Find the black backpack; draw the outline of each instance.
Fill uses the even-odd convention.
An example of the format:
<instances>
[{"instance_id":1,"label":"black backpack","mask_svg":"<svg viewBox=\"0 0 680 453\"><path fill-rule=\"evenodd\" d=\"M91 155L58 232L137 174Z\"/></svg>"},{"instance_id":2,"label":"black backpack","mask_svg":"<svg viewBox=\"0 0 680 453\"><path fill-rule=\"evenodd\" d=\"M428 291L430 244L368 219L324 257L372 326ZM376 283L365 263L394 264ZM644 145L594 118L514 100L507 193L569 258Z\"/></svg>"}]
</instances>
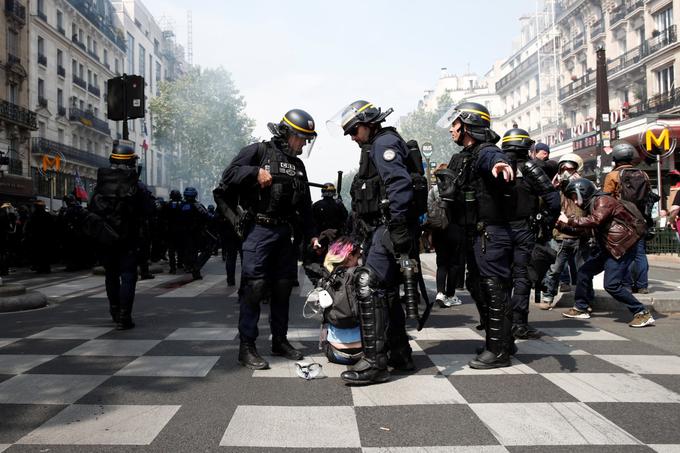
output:
<instances>
[{"instance_id":1,"label":"black backpack","mask_svg":"<svg viewBox=\"0 0 680 453\"><path fill-rule=\"evenodd\" d=\"M330 275L322 279L317 286L326 290L330 295L333 301L332 305L324 310L324 321L329 323L339 328L353 328L359 325L358 303L353 280L355 268L346 268L338 265Z\"/></svg>"},{"instance_id":2,"label":"black backpack","mask_svg":"<svg viewBox=\"0 0 680 453\"><path fill-rule=\"evenodd\" d=\"M620 182L619 195L618 199L634 203L641 213L647 212L647 206L651 189L647 176L641 169L627 168L620 170L619 175Z\"/></svg>"},{"instance_id":3,"label":"black backpack","mask_svg":"<svg viewBox=\"0 0 680 453\"><path fill-rule=\"evenodd\" d=\"M136 200L139 188L138 184L139 176L134 169L127 170L106 168L99 168L97 175L97 183L89 207L92 212L100 217L115 231L119 238L124 241L136 237L139 233L140 215L137 211Z\"/></svg>"}]
</instances>

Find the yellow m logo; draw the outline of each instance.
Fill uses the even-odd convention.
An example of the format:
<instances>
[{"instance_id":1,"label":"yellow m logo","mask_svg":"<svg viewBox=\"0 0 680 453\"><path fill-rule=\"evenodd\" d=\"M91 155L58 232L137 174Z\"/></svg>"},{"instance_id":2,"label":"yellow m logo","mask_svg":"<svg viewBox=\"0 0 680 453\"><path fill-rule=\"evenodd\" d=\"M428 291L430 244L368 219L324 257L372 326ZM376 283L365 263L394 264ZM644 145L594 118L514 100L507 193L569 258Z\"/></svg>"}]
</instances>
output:
<instances>
[{"instance_id":1,"label":"yellow m logo","mask_svg":"<svg viewBox=\"0 0 680 453\"><path fill-rule=\"evenodd\" d=\"M51 158L47 155L43 155L42 162L42 168L43 172L46 172L48 168L49 169L54 168L55 171L60 171L61 157L58 155L53 158Z\"/></svg>"},{"instance_id":2,"label":"yellow m logo","mask_svg":"<svg viewBox=\"0 0 680 453\"><path fill-rule=\"evenodd\" d=\"M645 133L646 150L650 152L652 151L652 143L658 148L664 151L670 150L670 134L668 129L664 128L658 137L655 134L653 130L647 130Z\"/></svg>"}]
</instances>

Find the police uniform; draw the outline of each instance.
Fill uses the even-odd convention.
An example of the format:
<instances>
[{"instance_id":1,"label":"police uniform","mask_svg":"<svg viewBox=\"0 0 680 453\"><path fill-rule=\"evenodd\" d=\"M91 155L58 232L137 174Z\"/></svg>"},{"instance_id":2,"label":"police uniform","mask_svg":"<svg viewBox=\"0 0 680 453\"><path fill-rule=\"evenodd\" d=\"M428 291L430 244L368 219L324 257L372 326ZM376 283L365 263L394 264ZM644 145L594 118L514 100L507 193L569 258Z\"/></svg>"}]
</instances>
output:
<instances>
[{"instance_id":1,"label":"police uniform","mask_svg":"<svg viewBox=\"0 0 680 453\"><path fill-rule=\"evenodd\" d=\"M181 220L182 195L178 190L174 189L170 193L170 201L166 204L164 218L167 219L168 239L168 258L170 267L169 274L175 274L178 266L183 266L184 260L182 253L183 249L182 241L185 232L182 227Z\"/></svg>"},{"instance_id":2,"label":"police uniform","mask_svg":"<svg viewBox=\"0 0 680 453\"><path fill-rule=\"evenodd\" d=\"M513 319L512 333L515 338L525 339L537 334L528 324L529 303L531 284L529 279L528 266L536 243L535 220L540 209L539 200L542 200L544 214L554 223L560 212L560 197L544 170L534 161L529 160L528 152L534 142L525 129L513 128L505 133L502 139L502 148L511 164L516 176L510 195L509 205L512 207L510 220L513 249L512 269L513 289L512 299Z\"/></svg>"},{"instance_id":3,"label":"police uniform","mask_svg":"<svg viewBox=\"0 0 680 453\"><path fill-rule=\"evenodd\" d=\"M197 195L197 190L191 186L184 189L184 201L180 207L180 215L181 223L185 231L184 242L184 254L185 264L191 267L192 275L194 279L202 279L200 271L210 257L210 247L205 238L205 230L210 219L210 216L206 208L196 199Z\"/></svg>"},{"instance_id":4,"label":"police uniform","mask_svg":"<svg viewBox=\"0 0 680 453\"><path fill-rule=\"evenodd\" d=\"M414 368L405 327L405 314L399 298L400 271L395 255L408 255L415 252L415 234L417 226L417 216L413 211L414 193L411 173L416 171L407 144L392 127L380 128L380 124L391 111L384 112L366 101L357 101L344 108L342 126L346 134L353 134L352 129L362 124L371 128L371 138L361 146L360 168L352 183L351 191L353 216L363 225L359 230L370 232L362 242L368 246L364 253L364 265L355 271L355 282L359 306L364 357L350 370L342 373L341 378L351 384L366 384L384 382L389 378L388 364L396 368L409 370Z\"/></svg>"},{"instance_id":5,"label":"police uniform","mask_svg":"<svg viewBox=\"0 0 680 453\"><path fill-rule=\"evenodd\" d=\"M314 203L312 207L313 214L316 227L320 231L331 229L337 230L338 234L343 235L346 226L348 215L347 210L340 199L335 199L336 190L333 184L328 183L322 190L322 199Z\"/></svg>"},{"instance_id":6,"label":"police uniform","mask_svg":"<svg viewBox=\"0 0 680 453\"><path fill-rule=\"evenodd\" d=\"M258 355L254 343L259 333L260 303L266 299L270 299L270 325L272 336L272 353L294 360L302 359L302 354L288 343L287 336L289 310L289 300L293 283L297 278L297 254L291 241L293 234L292 224L295 216L300 217L304 238L313 238L314 229L311 210L311 199L307 183L307 174L303 162L289 149L288 138L293 134L300 134L304 137L315 138L314 125L310 115L301 110L293 110L287 113L279 125L268 124L274 136L270 141L252 144L242 149L223 174L222 184L240 192L240 205L252 215L253 222L246 232L242 247L242 270L239 294L240 313L239 318L239 331L241 343L239 362L244 366L255 369L268 368L268 363ZM272 177L271 185L262 189L258 182L258 174L264 168Z\"/></svg>"}]
</instances>

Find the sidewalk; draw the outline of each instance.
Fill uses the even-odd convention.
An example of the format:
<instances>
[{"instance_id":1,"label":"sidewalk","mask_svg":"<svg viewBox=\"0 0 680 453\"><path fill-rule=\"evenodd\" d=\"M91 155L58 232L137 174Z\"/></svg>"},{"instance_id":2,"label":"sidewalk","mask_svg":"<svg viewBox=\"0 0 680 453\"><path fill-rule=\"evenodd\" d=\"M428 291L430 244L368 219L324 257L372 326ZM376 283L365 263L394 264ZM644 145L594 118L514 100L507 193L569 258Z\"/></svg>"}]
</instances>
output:
<instances>
[{"instance_id":1,"label":"sidewalk","mask_svg":"<svg viewBox=\"0 0 680 453\"><path fill-rule=\"evenodd\" d=\"M654 279L654 269L680 269L680 257L665 255L648 255L650 266L650 294L636 294L637 298L644 304L662 314L680 313L680 277L675 281ZM599 308L615 310L623 308L620 304L608 295L603 287L603 274L599 274L594 278L595 298L594 302ZM423 273L432 277L436 276L436 258L434 253L420 255ZM574 304L574 291L567 293L558 293L556 300L556 307L568 307Z\"/></svg>"}]
</instances>

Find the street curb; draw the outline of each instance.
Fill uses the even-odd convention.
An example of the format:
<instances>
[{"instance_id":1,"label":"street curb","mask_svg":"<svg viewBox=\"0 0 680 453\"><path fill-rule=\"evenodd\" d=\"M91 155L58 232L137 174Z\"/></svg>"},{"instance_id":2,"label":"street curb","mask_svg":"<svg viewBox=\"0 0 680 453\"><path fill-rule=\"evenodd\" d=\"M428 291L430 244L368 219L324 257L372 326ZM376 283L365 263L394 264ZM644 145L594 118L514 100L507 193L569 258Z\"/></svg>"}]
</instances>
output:
<instances>
[{"instance_id":1,"label":"street curb","mask_svg":"<svg viewBox=\"0 0 680 453\"><path fill-rule=\"evenodd\" d=\"M656 296L652 293L642 297L638 294L634 295L646 306L650 309L662 314L680 313L680 298L671 298L661 295ZM595 298L592 304L595 309L614 310L624 309L624 305L614 299L604 290L595 290ZM574 292L562 293L555 306L568 308L574 306Z\"/></svg>"},{"instance_id":2,"label":"street curb","mask_svg":"<svg viewBox=\"0 0 680 453\"><path fill-rule=\"evenodd\" d=\"M39 292L35 291L28 291L26 293L14 296L0 297L0 313L5 312L10 312L36 309L45 307L47 304L47 300L46 296Z\"/></svg>"}]
</instances>

